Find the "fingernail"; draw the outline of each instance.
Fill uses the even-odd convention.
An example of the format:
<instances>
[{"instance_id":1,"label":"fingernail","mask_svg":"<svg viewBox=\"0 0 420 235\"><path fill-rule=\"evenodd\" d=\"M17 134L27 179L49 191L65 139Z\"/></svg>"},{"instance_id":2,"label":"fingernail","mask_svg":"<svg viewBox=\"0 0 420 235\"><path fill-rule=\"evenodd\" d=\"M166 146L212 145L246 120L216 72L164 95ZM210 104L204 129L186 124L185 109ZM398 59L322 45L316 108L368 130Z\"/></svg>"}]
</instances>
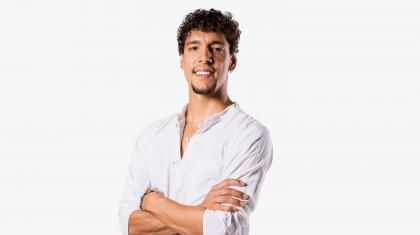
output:
<instances>
[{"instance_id":1,"label":"fingernail","mask_svg":"<svg viewBox=\"0 0 420 235\"><path fill-rule=\"evenodd\" d=\"M241 186L246 186L247 184L245 182L241 181Z\"/></svg>"},{"instance_id":2,"label":"fingernail","mask_svg":"<svg viewBox=\"0 0 420 235\"><path fill-rule=\"evenodd\" d=\"M246 201L241 201L240 203L242 207L246 205Z\"/></svg>"},{"instance_id":3,"label":"fingernail","mask_svg":"<svg viewBox=\"0 0 420 235\"><path fill-rule=\"evenodd\" d=\"M243 197L244 199L248 199L250 197L246 194L244 194Z\"/></svg>"}]
</instances>

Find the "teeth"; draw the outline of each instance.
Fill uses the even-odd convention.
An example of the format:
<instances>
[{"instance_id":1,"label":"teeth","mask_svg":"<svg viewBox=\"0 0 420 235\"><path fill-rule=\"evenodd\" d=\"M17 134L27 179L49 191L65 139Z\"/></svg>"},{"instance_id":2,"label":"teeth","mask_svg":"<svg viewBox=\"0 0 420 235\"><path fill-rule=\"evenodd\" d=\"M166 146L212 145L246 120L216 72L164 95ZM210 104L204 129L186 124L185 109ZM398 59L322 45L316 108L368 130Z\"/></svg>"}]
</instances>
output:
<instances>
[{"instance_id":1,"label":"teeth","mask_svg":"<svg viewBox=\"0 0 420 235\"><path fill-rule=\"evenodd\" d=\"M208 75L211 73L208 71L197 71L196 74L199 75Z\"/></svg>"}]
</instances>

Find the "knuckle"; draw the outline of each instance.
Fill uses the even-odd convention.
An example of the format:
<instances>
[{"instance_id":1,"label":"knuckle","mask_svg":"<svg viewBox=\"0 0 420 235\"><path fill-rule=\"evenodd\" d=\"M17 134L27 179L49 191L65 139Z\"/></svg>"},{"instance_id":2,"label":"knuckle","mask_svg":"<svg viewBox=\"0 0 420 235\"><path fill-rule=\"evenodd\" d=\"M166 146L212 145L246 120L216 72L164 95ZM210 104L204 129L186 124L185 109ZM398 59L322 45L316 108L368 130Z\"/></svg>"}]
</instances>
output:
<instances>
[{"instance_id":1,"label":"knuckle","mask_svg":"<svg viewBox=\"0 0 420 235\"><path fill-rule=\"evenodd\" d=\"M239 193L239 192L233 189L231 190L230 190L229 194L233 196L238 197Z\"/></svg>"},{"instance_id":2,"label":"knuckle","mask_svg":"<svg viewBox=\"0 0 420 235\"><path fill-rule=\"evenodd\" d=\"M231 202L231 204L238 206L240 205L240 201L235 199L232 199Z\"/></svg>"}]
</instances>

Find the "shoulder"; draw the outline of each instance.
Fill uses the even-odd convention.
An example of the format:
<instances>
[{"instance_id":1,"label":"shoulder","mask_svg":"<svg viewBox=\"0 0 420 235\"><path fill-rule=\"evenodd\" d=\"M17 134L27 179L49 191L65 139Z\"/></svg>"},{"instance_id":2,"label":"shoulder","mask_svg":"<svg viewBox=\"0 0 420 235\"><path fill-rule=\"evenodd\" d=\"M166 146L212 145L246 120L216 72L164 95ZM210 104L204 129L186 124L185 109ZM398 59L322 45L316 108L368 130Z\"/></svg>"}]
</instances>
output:
<instances>
[{"instance_id":1,"label":"shoulder","mask_svg":"<svg viewBox=\"0 0 420 235\"><path fill-rule=\"evenodd\" d=\"M231 132L230 136L225 145L226 149L226 153L230 156L244 157L251 155L258 158L262 158L266 155L271 155L272 149L272 144L271 137L269 129L253 116L247 113L238 107L238 109L230 122L231 127L229 129Z\"/></svg>"},{"instance_id":2,"label":"shoulder","mask_svg":"<svg viewBox=\"0 0 420 235\"><path fill-rule=\"evenodd\" d=\"M233 127L229 129L233 131L226 145L226 157L234 160L245 161L245 159L252 162L252 164L265 163L269 166L271 164L273 152L273 148L269 129L258 120L249 114L240 109L235 114L232 122Z\"/></svg>"},{"instance_id":3,"label":"shoulder","mask_svg":"<svg viewBox=\"0 0 420 235\"><path fill-rule=\"evenodd\" d=\"M148 142L152 139L165 131L171 125L175 125L177 120L176 118L176 114L174 115L169 115L163 118L153 121L145 126L140 132L137 137L136 141L136 145L143 144Z\"/></svg>"},{"instance_id":4,"label":"shoulder","mask_svg":"<svg viewBox=\"0 0 420 235\"><path fill-rule=\"evenodd\" d=\"M234 118L235 121L233 122L234 126L233 137L241 142L246 140L261 141L265 141L270 140L270 132L267 127L254 117L246 112L239 108Z\"/></svg>"}]
</instances>

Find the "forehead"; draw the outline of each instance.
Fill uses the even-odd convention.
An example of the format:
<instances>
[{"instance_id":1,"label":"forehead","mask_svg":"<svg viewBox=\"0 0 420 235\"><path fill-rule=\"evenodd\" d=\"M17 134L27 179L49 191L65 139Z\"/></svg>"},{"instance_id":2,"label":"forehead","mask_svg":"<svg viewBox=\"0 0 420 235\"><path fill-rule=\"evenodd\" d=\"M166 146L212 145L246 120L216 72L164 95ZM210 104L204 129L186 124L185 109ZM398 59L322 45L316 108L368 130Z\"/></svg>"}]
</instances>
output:
<instances>
[{"instance_id":1,"label":"forehead","mask_svg":"<svg viewBox=\"0 0 420 235\"><path fill-rule=\"evenodd\" d=\"M199 30L192 30L187 36L185 43L196 41L202 43L211 43L215 41L218 41L223 43L227 45L228 43L223 33L215 32L210 31L210 32L203 31Z\"/></svg>"}]
</instances>

